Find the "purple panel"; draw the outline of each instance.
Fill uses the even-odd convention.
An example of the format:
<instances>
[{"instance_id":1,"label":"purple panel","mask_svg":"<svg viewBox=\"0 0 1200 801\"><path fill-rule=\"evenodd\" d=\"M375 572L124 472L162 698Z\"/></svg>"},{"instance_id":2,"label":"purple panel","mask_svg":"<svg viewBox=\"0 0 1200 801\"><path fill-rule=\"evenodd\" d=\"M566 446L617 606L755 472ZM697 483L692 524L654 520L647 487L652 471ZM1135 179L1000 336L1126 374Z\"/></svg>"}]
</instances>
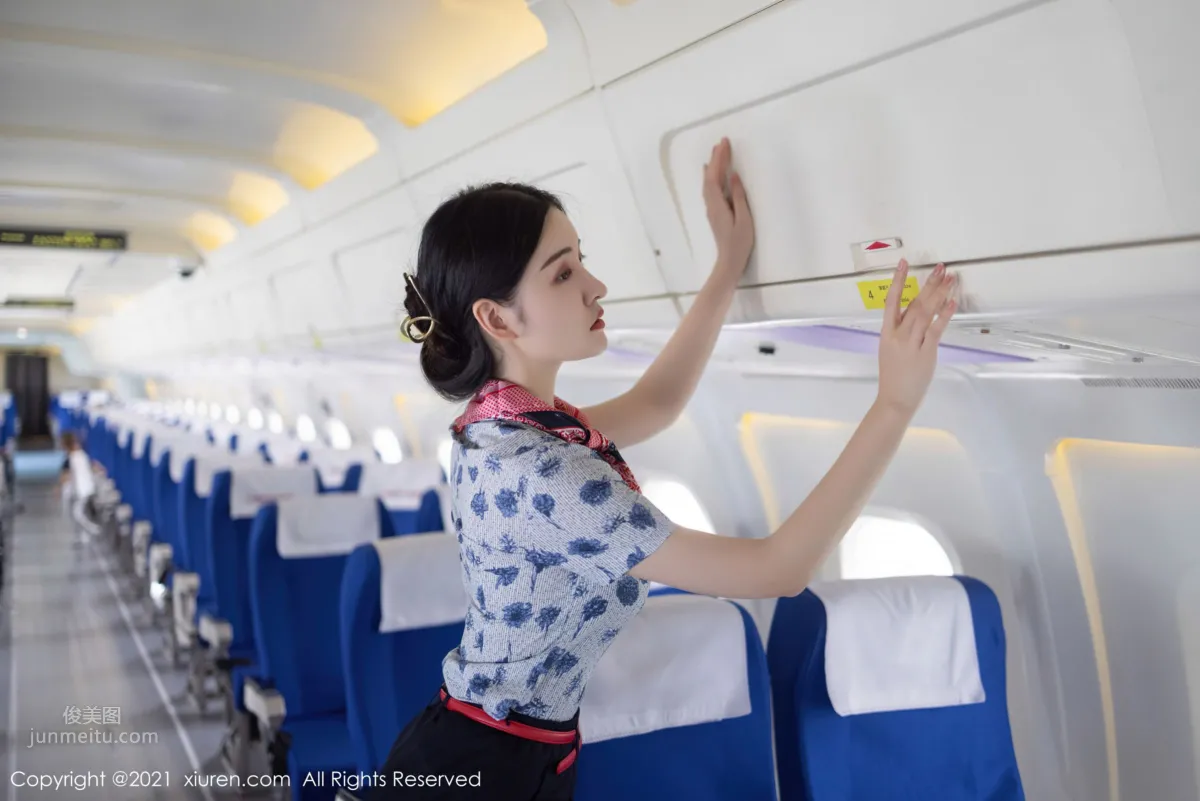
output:
<instances>
[{"instance_id":1,"label":"purple panel","mask_svg":"<svg viewBox=\"0 0 1200 801\"><path fill-rule=\"evenodd\" d=\"M652 360L653 356L646 353L616 346L609 345L605 351L606 355L637 361L648 361Z\"/></svg>"},{"instance_id":2,"label":"purple panel","mask_svg":"<svg viewBox=\"0 0 1200 801\"><path fill-rule=\"evenodd\" d=\"M864 354L878 354L879 333L826 325L805 326L791 326L764 330L774 334L780 334L788 341L815 347ZM1030 358L978 349L943 344L939 346L939 361L943 363L971 363L975 364L1001 362L1032 362Z\"/></svg>"}]
</instances>

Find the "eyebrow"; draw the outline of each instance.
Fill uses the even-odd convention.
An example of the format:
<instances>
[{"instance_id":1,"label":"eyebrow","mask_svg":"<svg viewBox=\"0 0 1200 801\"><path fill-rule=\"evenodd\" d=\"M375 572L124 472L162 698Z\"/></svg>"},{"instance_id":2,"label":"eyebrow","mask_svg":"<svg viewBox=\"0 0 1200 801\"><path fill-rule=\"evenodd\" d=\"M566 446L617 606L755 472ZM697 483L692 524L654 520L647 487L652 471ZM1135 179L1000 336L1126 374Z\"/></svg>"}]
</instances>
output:
<instances>
[{"instance_id":1,"label":"eyebrow","mask_svg":"<svg viewBox=\"0 0 1200 801\"><path fill-rule=\"evenodd\" d=\"M546 260L538 269L543 270L565 255L571 252L571 247L565 247L560 251L559 251ZM582 244L582 240L580 240L581 246Z\"/></svg>"},{"instance_id":2,"label":"eyebrow","mask_svg":"<svg viewBox=\"0 0 1200 801\"><path fill-rule=\"evenodd\" d=\"M566 247L561 249L548 258L539 269L543 269L561 257L571 252L573 248L569 247Z\"/></svg>"}]
</instances>

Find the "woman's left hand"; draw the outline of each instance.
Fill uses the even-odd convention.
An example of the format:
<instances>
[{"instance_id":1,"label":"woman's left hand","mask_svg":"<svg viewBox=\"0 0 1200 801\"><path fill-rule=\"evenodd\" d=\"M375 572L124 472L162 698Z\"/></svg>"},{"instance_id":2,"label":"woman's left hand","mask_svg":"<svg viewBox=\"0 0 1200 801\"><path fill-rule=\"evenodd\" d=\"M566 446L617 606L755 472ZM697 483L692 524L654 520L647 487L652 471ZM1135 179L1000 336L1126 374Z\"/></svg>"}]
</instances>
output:
<instances>
[{"instance_id":1,"label":"woman's left hand","mask_svg":"<svg viewBox=\"0 0 1200 801\"><path fill-rule=\"evenodd\" d=\"M730 172L731 148L728 138L723 138L713 149L710 161L705 165L703 193L709 222L713 232L718 252L718 269L727 270L740 277L745 270L754 245L754 225L747 199L745 188L737 171ZM725 183L728 173L728 189Z\"/></svg>"}]
</instances>

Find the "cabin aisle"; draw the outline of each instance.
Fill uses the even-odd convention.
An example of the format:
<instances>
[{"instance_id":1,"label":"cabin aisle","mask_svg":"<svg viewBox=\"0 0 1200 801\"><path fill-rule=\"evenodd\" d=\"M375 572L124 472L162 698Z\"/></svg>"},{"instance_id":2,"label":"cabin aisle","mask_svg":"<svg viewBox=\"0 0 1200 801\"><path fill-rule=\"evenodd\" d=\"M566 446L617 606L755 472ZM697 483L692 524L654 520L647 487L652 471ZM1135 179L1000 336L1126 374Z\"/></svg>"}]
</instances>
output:
<instances>
[{"instance_id":1,"label":"cabin aisle","mask_svg":"<svg viewBox=\"0 0 1200 801\"><path fill-rule=\"evenodd\" d=\"M202 790L185 786L188 775L222 773L214 764L222 729L217 703L202 720L186 695L184 672L170 669L159 630L150 627L149 615L140 603L128 600L124 582L102 546L79 541L63 511L55 487L61 454L19 454L17 499L25 509L14 517L5 533L0 652L1 708L5 708L4 786L0 801L65 798L215 800L238 797L228 790ZM78 784L41 789L15 786L14 772L18 783L31 774L57 778ZM66 732L82 736L79 742L62 742Z\"/></svg>"}]
</instances>

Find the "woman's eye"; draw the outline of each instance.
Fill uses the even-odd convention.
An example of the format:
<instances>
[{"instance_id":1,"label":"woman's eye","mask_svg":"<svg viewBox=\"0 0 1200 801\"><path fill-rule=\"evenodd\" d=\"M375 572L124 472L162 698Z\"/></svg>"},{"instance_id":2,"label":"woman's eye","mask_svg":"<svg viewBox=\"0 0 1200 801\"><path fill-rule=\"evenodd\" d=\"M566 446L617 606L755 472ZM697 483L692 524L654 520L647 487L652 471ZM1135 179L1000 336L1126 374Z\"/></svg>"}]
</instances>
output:
<instances>
[{"instance_id":1,"label":"woman's eye","mask_svg":"<svg viewBox=\"0 0 1200 801\"><path fill-rule=\"evenodd\" d=\"M566 281L571 275L572 272L569 268L564 270L559 274L558 279L561 282Z\"/></svg>"}]
</instances>

